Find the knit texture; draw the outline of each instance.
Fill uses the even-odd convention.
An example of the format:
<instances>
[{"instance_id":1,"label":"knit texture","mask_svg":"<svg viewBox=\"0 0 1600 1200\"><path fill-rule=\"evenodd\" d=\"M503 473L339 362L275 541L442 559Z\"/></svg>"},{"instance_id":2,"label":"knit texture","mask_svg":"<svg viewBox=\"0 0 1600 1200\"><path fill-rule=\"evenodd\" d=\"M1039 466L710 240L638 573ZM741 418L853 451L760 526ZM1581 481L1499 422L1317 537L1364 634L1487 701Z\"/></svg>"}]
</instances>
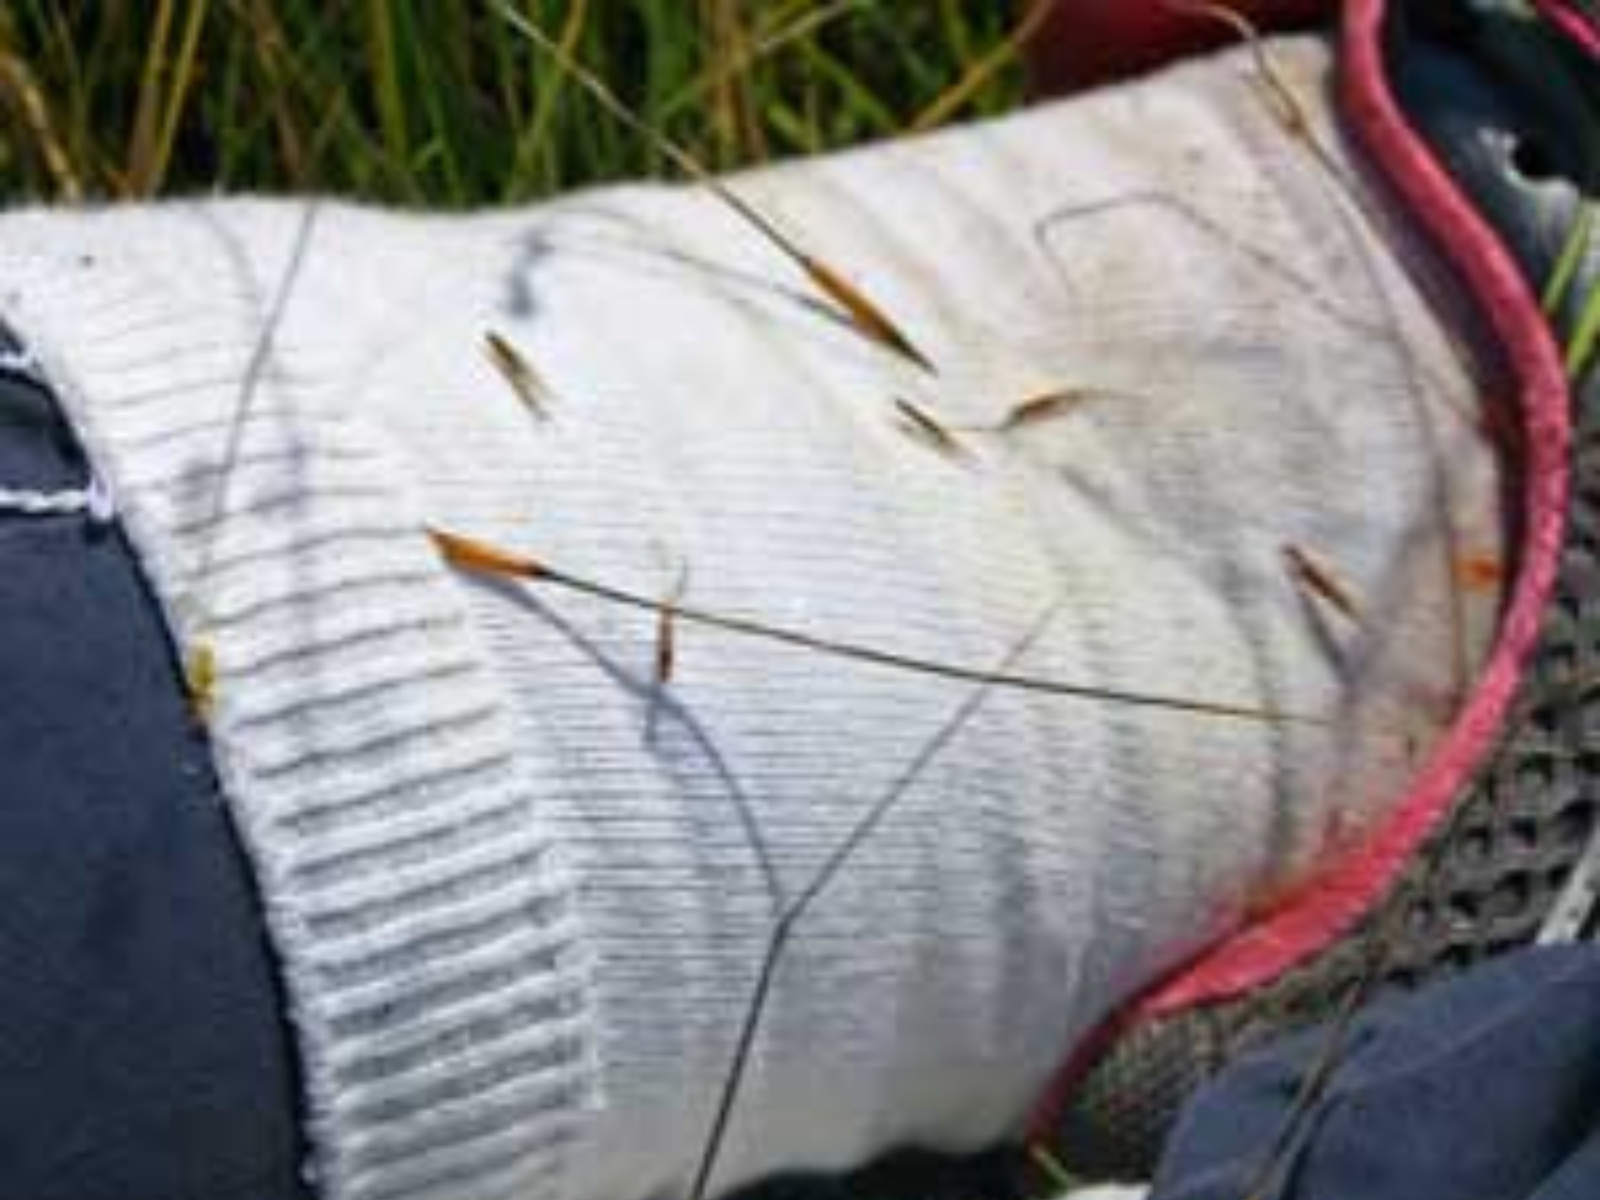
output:
<instances>
[{"instance_id":1,"label":"knit texture","mask_svg":"<svg viewBox=\"0 0 1600 1200\"><path fill-rule=\"evenodd\" d=\"M215 674L209 716L221 777L257 870L301 1045L316 1179L333 1200L565 1196L605 1200L681 1194L692 1179L774 928L843 843L870 828L785 942L713 1183L718 1192L779 1169L840 1169L896 1144L972 1148L1014 1131L1058 1060L1114 1003L1242 920L1385 807L1482 659L1498 596L1461 593L1459 563L1501 556L1493 456L1480 428L1476 386L1360 206L1276 122L1242 56L1224 56L1138 86L948 134L741 177L731 184L867 289L937 365L931 373L868 342L813 296L792 265L702 190L639 186L580 195L525 211L444 220L287 203L221 202L0 219L0 315L28 338L109 483L186 654ZM711 609L941 662L1331 719L1271 724L933 679L678 623L673 678L658 680L659 621L595 599L453 575L424 536L428 522L641 593ZM531 414L481 353L489 329L514 343L548 382L547 417ZM1354 619L1291 580L1285 546L1313 553L1360 603ZM1321 45L1277 50L1329 144ZM1020 403L1065 388L1081 398L1049 419L999 431ZM915 435L899 399L957 432L958 455Z\"/></svg>"},{"instance_id":2,"label":"knit texture","mask_svg":"<svg viewBox=\"0 0 1600 1200\"><path fill-rule=\"evenodd\" d=\"M264 309L298 218L260 228L261 273L227 251L226 231L200 211L77 220L37 238L24 217L8 223L4 256L19 297L13 311L76 412L94 458L111 468L123 515L183 642L214 647L218 679L211 725L221 777L252 855L273 939L286 967L293 1021L303 1052L315 1181L332 1197L531 1196L560 1194L558 1146L571 1135L586 1080L583 969L574 951L569 897L534 811L534 782L519 765L505 706L459 596L421 540L408 471L341 400L345 385L307 349L256 362ZM246 378L259 369L259 389L234 456L234 479L219 515L217 486Z\"/></svg>"}]
</instances>

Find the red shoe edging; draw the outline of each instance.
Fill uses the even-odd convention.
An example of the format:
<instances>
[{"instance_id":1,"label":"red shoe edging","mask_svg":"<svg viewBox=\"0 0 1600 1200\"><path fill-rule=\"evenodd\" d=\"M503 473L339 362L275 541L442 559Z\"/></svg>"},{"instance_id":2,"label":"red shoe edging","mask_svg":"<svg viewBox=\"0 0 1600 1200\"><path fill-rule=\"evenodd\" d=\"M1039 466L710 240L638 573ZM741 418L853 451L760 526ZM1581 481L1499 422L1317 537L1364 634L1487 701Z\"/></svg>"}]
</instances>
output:
<instances>
[{"instance_id":1,"label":"red shoe edging","mask_svg":"<svg viewBox=\"0 0 1600 1200\"><path fill-rule=\"evenodd\" d=\"M1064 1115L1073 1088L1117 1034L1140 1022L1235 997L1271 982L1332 944L1383 899L1403 868L1433 833L1490 752L1509 714L1553 590L1567 512L1570 393L1560 351L1536 300L1512 258L1402 114L1384 73L1382 34L1387 0L1346 0L1343 12L1339 94L1344 120L1425 237L1473 296L1515 382L1525 453L1521 494L1524 537L1516 580L1494 651L1471 698L1389 819L1356 849L1338 858L1301 889L1289 905L1225 939L1130 1001L1087 1037L1049 1088L1033 1119L1031 1133L1045 1143Z\"/></svg>"},{"instance_id":2,"label":"red shoe edging","mask_svg":"<svg viewBox=\"0 0 1600 1200\"><path fill-rule=\"evenodd\" d=\"M1600 57L1600 18L1583 13L1569 0L1533 0L1535 8L1549 21L1580 46L1596 57Z\"/></svg>"},{"instance_id":3,"label":"red shoe edging","mask_svg":"<svg viewBox=\"0 0 1600 1200\"><path fill-rule=\"evenodd\" d=\"M1178 0L1053 0L1052 13L1029 47L1030 69L1041 92L1067 93L1126 78L1204 49L1227 44L1236 34L1213 17L1185 11ZM1304 25L1335 12L1336 0L1232 0L1226 5L1265 30Z\"/></svg>"}]
</instances>

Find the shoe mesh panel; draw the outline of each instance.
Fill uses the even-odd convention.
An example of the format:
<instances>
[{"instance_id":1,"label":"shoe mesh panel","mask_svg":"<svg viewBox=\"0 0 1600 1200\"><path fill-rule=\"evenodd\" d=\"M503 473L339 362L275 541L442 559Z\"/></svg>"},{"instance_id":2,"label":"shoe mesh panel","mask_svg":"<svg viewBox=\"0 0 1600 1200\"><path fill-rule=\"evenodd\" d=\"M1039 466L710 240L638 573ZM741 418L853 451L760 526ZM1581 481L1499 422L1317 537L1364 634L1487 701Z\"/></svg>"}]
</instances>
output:
<instances>
[{"instance_id":1,"label":"shoe mesh panel","mask_svg":"<svg viewBox=\"0 0 1600 1200\"><path fill-rule=\"evenodd\" d=\"M1575 418L1574 483L1570 521L1555 594L1516 709L1517 717L1454 816L1356 929L1312 960L1250 996L1145 1024L1124 1036L1081 1083L1061 1131L1060 1155L1071 1170L1088 1178L1143 1179L1152 1175L1165 1137L1185 1099L1223 1064L1262 1040L1331 1018L1357 986L1409 988L1458 972L1534 938L1595 833L1600 799L1600 613L1600 376L1584 388Z\"/></svg>"}]
</instances>

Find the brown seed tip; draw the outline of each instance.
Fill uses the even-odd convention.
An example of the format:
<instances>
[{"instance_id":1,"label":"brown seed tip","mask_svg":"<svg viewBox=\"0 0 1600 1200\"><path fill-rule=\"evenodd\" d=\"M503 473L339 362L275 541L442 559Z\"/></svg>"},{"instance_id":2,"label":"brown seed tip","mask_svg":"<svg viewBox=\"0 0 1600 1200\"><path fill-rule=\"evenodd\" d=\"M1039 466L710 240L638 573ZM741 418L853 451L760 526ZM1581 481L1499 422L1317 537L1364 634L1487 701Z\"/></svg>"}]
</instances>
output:
<instances>
[{"instance_id":1,"label":"brown seed tip","mask_svg":"<svg viewBox=\"0 0 1600 1200\"><path fill-rule=\"evenodd\" d=\"M921 352L880 307L840 273L814 257L801 254L797 261L814 283L846 312L855 327L866 337L900 355L931 374L937 373L933 363Z\"/></svg>"},{"instance_id":2,"label":"brown seed tip","mask_svg":"<svg viewBox=\"0 0 1600 1200\"><path fill-rule=\"evenodd\" d=\"M549 419L550 402L554 395L543 378L521 352L506 338L492 330L484 334L485 352L491 363L515 394L531 412L541 420Z\"/></svg>"},{"instance_id":3,"label":"brown seed tip","mask_svg":"<svg viewBox=\"0 0 1600 1200\"><path fill-rule=\"evenodd\" d=\"M1457 583L1466 591L1481 593L1498 591L1504 586L1507 574L1504 562L1499 556L1489 553L1474 552L1461 555L1456 559L1455 572Z\"/></svg>"},{"instance_id":4,"label":"brown seed tip","mask_svg":"<svg viewBox=\"0 0 1600 1200\"><path fill-rule=\"evenodd\" d=\"M1312 595L1328 604L1348 620L1357 625L1362 623L1361 610L1353 595L1328 565L1319 561L1303 548L1292 543L1283 546L1284 558L1291 576Z\"/></svg>"},{"instance_id":5,"label":"brown seed tip","mask_svg":"<svg viewBox=\"0 0 1600 1200\"><path fill-rule=\"evenodd\" d=\"M1064 416L1089 398L1089 393L1083 388L1062 388L1037 395L1018 403L996 427L997 432L1008 433L1046 422Z\"/></svg>"},{"instance_id":6,"label":"brown seed tip","mask_svg":"<svg viewBox=\"0 0 1600 1200\"><path fill-rule=\"evenodd\" d=\"M548 574L548 570L534 559L515 555L480 541L429 527L427 534L446 562L455 567L469 572L524 579L538 579Z\"/></svg>"},{"instance_id":7,"label":"brown seed tip","mask_svg":"<svg viewBox=\"0 0 1600 1200\"><path fill-rule=\"evenodd\" d=\"M686 566L679 573L671 593L658 609L658 619L656 649L656 670L657 682L664 686L672 681L677 659L676 621L678 609L687 586L688 572Z\"/></svg>"},{"instance_id":8,"label":"brown seed tip","mask_svg":"<svg viewBox=\"0 0 1600 1200\"><path fill-rule=\"evenodd\" d=\"M896 397L893 402L899 416L898 427L910 437L946 457L956 460L964 460L971 457L967 447L941 423L928 412L908 399Z\"/></svg>"}]
</instances>

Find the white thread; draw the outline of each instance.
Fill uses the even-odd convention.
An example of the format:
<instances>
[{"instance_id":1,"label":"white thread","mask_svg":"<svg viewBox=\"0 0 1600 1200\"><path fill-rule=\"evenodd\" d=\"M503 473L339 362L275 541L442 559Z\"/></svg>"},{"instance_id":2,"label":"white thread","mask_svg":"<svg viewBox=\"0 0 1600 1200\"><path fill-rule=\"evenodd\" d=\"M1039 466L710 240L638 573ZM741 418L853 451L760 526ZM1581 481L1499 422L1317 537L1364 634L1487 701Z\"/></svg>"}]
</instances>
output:
<instances>
[{"instance_id":1,"label":"white thread","mask_svg":"<svg viewBox=\"0 0 1600 1200\"><path fill-rule=\"evenodd\" d=\"M1547 914L1538 932L1537 941L1540 945L1575 942L1581 938L1600 901L1600 828L1591 835L1590 842L1572 871L1570 878Z\"/></svg>"},{"instance_id":2,"label":"white thread","mask_svg":"<svg viewBox=\"0 0 1600 1200\"><path fill-rule=\"evenodd\" d=\"M93 474L85 488L48 491L0 487L0 514L43 516L86 514L94 524L110 525L116 518L115 500L108 486L100 476ZM0 376L18 376L37 382L44 381L38 357L26 345L7 345L0 342Z\"/></svg>"},{"instance_id":3,"label":"white thread","mask_svg":"<svg viewBox=\"0 0 1600 1200\"><path fill-rule=\"evenodd\" d=\"M27 347L8 347L0 346L0 375L9 374L23 377L36 381L41 379L40 365L34 353Z\"/></svg>"},{"instance_id":4,"label":"white thread","mask_svg":"<svg viewBox=\"0 0 1600 1200\"><path fill-rule=\"evenodd\" d=\"M14 489L0 486L0 514L7 513L35 516L86 514L93 523L106 526L116 520L115 499L109 487L98 474L92 474L86 487L50 492L28 489ZM7 345L0 341L0 375L19 376L41 384L44 380L41 364L30 347L18 344Z\"/></svg>"},{"instance_id":5,"label":"white thread","mask_svg":"<svg viewBox=\"0 0 1600 1200\"><path fill-rule=\"evenodd\" d=\"M111 525L116 519L117 513L116 498L110 487L100 475L93 473L85 493L86 509L88 517L94 523L100 525Z\"/></svg>"},{"instance_id":6,"label":"white thread","mask_svg":"<svg viewBox=\"0 0 1600 1200\"><path fill-rule=\"evenodd\" d=\"M11 514L27 516L51 516L85 514L98 524L110 523L115 517L114 502L109 491L98 478L93 478L86 488L49 491L0 487L0 514Z\"/></svg>"}]
</instances>

